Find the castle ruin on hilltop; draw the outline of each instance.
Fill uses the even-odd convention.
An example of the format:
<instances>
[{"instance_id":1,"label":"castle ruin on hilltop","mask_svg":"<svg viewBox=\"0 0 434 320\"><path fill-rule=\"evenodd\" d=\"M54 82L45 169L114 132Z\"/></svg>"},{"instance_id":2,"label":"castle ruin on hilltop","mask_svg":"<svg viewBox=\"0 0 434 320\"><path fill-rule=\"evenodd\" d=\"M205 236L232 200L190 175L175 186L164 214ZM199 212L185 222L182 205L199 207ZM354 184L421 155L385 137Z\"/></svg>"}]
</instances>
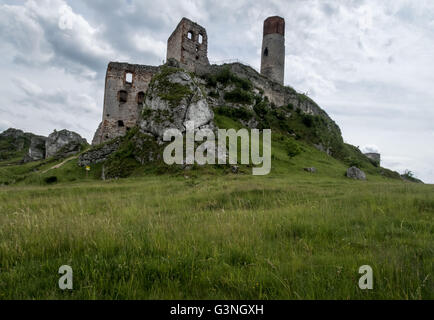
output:
<instances>
[{"instance_id":1,"label":"castle ruin on hilltop","mask_svg":"<svg viewBox=\"0 0 434 320\"><path fill-rule=\"evenodd\" d=\"M92 144L97 145L126 134L128 130L135 126L141 111L147 89L154 74L158 73L159 67L115 62L110 62L107 69L105 84L104 103L102 120L94 136ZM174 59L178 62L180 67L198 74L204 74L211 68L208 58L208 36L205 28L186 18L182 18L176 28L168 39L167 46L167 60ZM261 74L278 85L282 86L284 81L285 41L285 22L283 18L275 16L267 18L264 23L261 65ZM272 92L277 90L274 85L268 85L270 94L270 100L276 99L283 104L285 98L274 98Z\"/></svg>"}]
</instances>

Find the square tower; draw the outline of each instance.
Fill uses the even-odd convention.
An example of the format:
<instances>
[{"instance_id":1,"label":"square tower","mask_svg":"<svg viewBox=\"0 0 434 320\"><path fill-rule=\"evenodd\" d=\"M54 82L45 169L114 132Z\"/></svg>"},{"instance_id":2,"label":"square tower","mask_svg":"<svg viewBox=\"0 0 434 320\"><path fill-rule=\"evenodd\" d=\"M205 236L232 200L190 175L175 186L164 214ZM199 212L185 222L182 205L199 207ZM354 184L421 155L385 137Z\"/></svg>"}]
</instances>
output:
<instances>
[{"instance_id":1,"label":"square tower","mask_svg":"<svg viewBox=\"0 0 434 320\"><path fill-rule=\"evenodd\" d=\"M174 57L180 64L180 66L191 72L196 72L197 67L210 65L207 55L208 46L206 29L194 22L184 17L181 20L176 28L169 38L167 46L167 60Z\"/></svg>"},{"instance_id":2,"label":"square tower","mask_svg":"<svg viewBox=\"0 0 434 320\"><path fill-rule=\"evenodd\" d=\"M153 75L158 71L158 67L131 64L127 63L110 62L107 69L105 84L104 103L102 121L94 137L92 144L95 145L100 144L117 137L125 135L127 131L135 126L141 111L147 89Z\"/></svg>"}]
</instances>

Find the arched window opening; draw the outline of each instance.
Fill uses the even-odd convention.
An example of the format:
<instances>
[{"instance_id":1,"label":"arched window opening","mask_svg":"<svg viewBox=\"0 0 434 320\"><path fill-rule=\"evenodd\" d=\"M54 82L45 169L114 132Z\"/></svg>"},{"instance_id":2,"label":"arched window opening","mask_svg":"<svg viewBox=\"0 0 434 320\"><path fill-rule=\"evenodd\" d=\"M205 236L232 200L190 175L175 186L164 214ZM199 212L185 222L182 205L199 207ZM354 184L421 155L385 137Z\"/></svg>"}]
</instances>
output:
<instances>
[{"instance_id":1,"label":"arched window opening","mask_svg":"<svg viewBox=\"0 0 434 320\"><path fill-rule=\"evenodd\" d=\"M202 44L203 42L203 35L201 34L199 34L198 40L199 44Z\"/></svg>"},{"instance_id":2,"label":"arched window opening","mask_svg":"<svg viewBox=\"0 0 434 320\"><path fill-rule=\"evenodd\" d=\"M193 40L193 32L191 31L189 31L187 35L188 39Z\"/></svg>"},{"instance_id":3,"label":"arched window opening","mask_svg":"<svg viewBox=\"0 0 434 320\"><path fill-rule=\"evenodd\" d=\"M268 56L269 51L268 53L268 48L269 47L265 48L264 52L264 56Z\"/></svg>"},{"instance_id":4,"label":"arched window opening","mask_svg":"<svg viewBox=\"0 0 434 320\"><path fill-rule=\"evenodd\" d=\"M124 127L124 122L121 120L119 120L118 123L118 127Z\"/></svg>"}]
</instances>

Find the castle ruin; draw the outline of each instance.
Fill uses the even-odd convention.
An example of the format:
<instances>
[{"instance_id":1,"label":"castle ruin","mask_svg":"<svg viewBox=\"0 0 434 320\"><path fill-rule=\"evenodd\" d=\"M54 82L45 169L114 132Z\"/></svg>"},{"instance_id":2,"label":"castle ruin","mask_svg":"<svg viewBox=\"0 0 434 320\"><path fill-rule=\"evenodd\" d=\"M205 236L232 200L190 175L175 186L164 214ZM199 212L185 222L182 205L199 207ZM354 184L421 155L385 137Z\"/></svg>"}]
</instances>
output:
<instances>
[{"instance_id":1,"label":"castle ruin","mask_svg":"<svg viewBox=\"0 0 434 320\"><path fill-rule=\"evenodd\" d=\"M276 16L267 18L264 22L262 50L261 65L261 74L282 85L284 84L285 47L285 21L283 18Z\"/></svg>"},{"instance_id":2,"label":"castle ruin","mask_svg":"<svg viewBox=\"0 0 434 320\"><path fill-rule=\"evenodd\" d=\"M102 120L94 136L92 144L97 145L124 135L135 126L141 112L147 89L154 74L158 72L159 67L115 62L110 62L106 74L103 113ZM174 59L178 62L180 67L192 72L204 75L210 67L208 56L208 36L205 28L186 18L182 18L176 28L168 39L167 44L167 60ZM261 75L283 86L284 74L285 46L284 42L285 22L282 17L270 17L265 20L264 28L261 69ZM283 97L278 97L276 101L283 103Z\"/></svg>"},{"instance_id":3,"label":"castle ruin","mask_svg":"<svg viewBox=\"0 0 434 320\"><path fill-rule=\"evenodd\" d=\"M380 153L365 153L364 155L370 159L379 166L381 163L381 157Z\"/></svg>"},{"instance_id":4,"label":"castle ruin","mask_svg":"<svg viewBox=\"0 0 434 320\"><path fill-rule=\"evenodd\" d=\"M200 67L209 67L208 55L208 39L206 30L201 26L185 18L183 18L169 38L167 45L167 60L173 58L177 60L181 67L191 72L197 72Z\"/></svg>"}]
</instances>

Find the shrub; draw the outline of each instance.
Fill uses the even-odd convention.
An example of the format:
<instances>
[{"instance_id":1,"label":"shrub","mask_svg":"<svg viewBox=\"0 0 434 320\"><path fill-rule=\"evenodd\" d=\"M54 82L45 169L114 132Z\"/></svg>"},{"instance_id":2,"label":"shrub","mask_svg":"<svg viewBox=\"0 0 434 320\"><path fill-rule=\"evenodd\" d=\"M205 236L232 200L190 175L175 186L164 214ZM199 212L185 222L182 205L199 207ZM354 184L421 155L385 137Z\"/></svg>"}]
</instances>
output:
<instances>
[{"instance_id":1,"label":"shrub","mask_svg":"<svg viewBox=\"0 0 434 320\"><path fill-rule=\"evenodd\" d=\"M250 104L253 102L253 98L251 94L248 92L240 88L235 88L234 90L230 92L226 92L224 96L225 100L235 103Z\"/></svg>"},{"instance_id":2,"label":"shrub","mask_svg":"<svg viewBox=\"0 0 434 320\"><path fill-rule=\"evenodd\" d=\"M51 184L59 182L58 181L58 180L57 176L50 176L45 178L44 177L44 182L47 184Z\"/></svg>"},{"instance_id":3,"label":"shrub","mask_svg":"<svg viewBox=\"0 0 434 320\"><path fill-rule=\"evenodd\" d=\"M219 93L216 91L210 91L208 95L213 98L219 98Z\"/></svg>"},{"instance_id":4,"label":"shrub","mask_svg":"<svg viewBox=\"0 0 434 320\"><path fill-rule=\"evenodd\" d=\"M309 128L312 127L312 126L314 122L314 117L311 115L304 114L302 118L302 122L305 126Z\"/></svg>"},{"instance_id":5,"label":"shrub","mask_svg":"<svg viewBox=\"0 0 434 320\"><path fill-rule=\"evenodd\" d=\"M241 108L236 108L232 107L222 106L223 107L219 107L215 108L216 113L222 115L226 116L233 119L238 120L240 119L248 121L249 120L254 116L253 113L245 108L239 107Z\"/></svg>"},{"instance_id":6,"label":"shrub","mask_svg":"<svg viewBox=\"0 0 434 320\"><path fill-rule=\"evenodd\" d=\"M345 161L350 167L354 167L352 166L359 168L359 169L363 167L362 162L358 159L351 157L347 157L345 160Z\"/></svg>"},{"instance_id":7,"label":"shrub","mask_svg":"<svg viewBox=\"0 0 434 320\"><path fill-rule=\"evenodd\" d=\"M231 70L230 72L229 68L224 68L217 74L215 78L217 82L219 82L225 85L229 83L232 77Z\"/></svg>"},{"instance_id":8,"label":"shrub","mask_svg":"<svg viewBox=\"0 0 434 320\"><path fill-rule=\"evenodd\" d=\"M286 139L285 144L285 148L287 152L289 157L292 158L296 156L302 152L302 149L299 144L295 140L291 139Z\"/></svg>"},{"instance_id":9,"label":"shrub","mask_svg":"<svg viewBox=\"0 0 434 320\"><path fill-rule=\"evenodd\" d=\"M268 105L265 101L261 101L254 106L254 110L258 116L263 117L267 114L269 110Z\"/></svg>"},{"instance_id":10,"label":"shrub","mask_svg":"<svg viewBox=\"0 0 434 320\"><path fill-rule=\"evenodd\" d=\"M232 73L229 67L226 67L222 69L215 75L208 74L204 76L208 87L216 87L218 82L225 85L232 83L238 88L249 91L253 88L253 86L250 80L238 77Z\"/></svg>"}]
</instances>

